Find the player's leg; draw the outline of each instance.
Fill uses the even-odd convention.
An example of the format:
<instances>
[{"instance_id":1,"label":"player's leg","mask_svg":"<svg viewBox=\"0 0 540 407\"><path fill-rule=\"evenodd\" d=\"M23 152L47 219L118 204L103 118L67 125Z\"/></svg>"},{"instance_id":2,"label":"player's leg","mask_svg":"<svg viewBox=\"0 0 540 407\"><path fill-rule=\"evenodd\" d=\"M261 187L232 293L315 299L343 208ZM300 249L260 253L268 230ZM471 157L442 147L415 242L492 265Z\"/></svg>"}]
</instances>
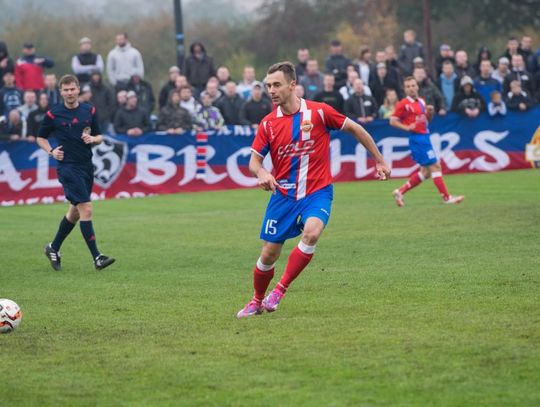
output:
<instances>
[{"instance_id":1,"label":"player's leg","mask_svg":"<svg viewBox=\"0 0 540 407\"><path fill-rule=\"evenodd\" d=\"M71 232L75 226L79 218L79 214L77 209L74 205L70 204L66 215L62 219L55 237L52 242L45 246L45 254L49 260L54 270L60 270L61 266L61 256L59 251L63 242Z\"/></svg>"},{"instance_id":2,"label":"player's leg","mask_svg":"<svg viewBox=\"0 0 540 407\"><path fill-rule=\"evenodd\" d=\"M302 201L301 217L303 224L300 225L302 232L302 236L300 242L293 249L289 255L284 274L276 286L268 296L264 299L263 304L264 308L269 312L275 311L290 285L308 265L313 257L317 243L324 230L330 215L333 196L333 188L331 185L307 197Z\"/></svg>"},{"instance_id":3,"label":"player's leg","mask_svg":"<svg viewBox=\"0 0 540 407\"><path fill-rule=\"evenodd\" d=\"M392 194L398 206L404 206L403 195L410 190L414 188L424 181L425 179L429 177L429 172L425 167L421 167L420 170L414 172L404 184L400 188L393 191Z\"/></svg>"},{"instance_id":4,"label":"player's leg","mask_svg":"<svg viewBox=\"0 0 540 407\"><path fill-rule=\"evenodd\" d=\"M428 168L430 175L444 202L448 204L457 204L461 202L464 198L464 196L451 196L449 193L443 178L442 175L442 167L438 161L435 163L430 165Z\"/></svg>"},{"instance_id":5,"label":"player's leg","mask_svg":"<svg viewBox=\"0 0 540 407\"><path fill-rule=\"evenodd\" d=\"M100 253L97 246L95 234L92 221L92 212L93 210L92 201L77 204L77 209L80 216L80 222L79 222L82 235L91 253L96 269L102 269L115 262L115 258L110 258Z\"/></svg>"}]
</instances>

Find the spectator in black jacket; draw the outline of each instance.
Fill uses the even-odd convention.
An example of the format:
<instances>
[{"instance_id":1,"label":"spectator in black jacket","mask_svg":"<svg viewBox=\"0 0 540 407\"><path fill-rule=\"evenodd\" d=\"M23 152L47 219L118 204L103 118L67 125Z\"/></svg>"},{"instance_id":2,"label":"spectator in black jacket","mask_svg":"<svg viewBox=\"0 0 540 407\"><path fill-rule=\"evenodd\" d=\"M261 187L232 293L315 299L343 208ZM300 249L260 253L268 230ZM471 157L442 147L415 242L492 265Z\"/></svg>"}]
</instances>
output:
<instances>
[{"instance_id":1,"label":"spectator in black jacket","mask_svg":"<svg viewBox=\"0 0 540 407\"><path fill-rule=\"evenodd\" d=\"M485 110L485 106L482 98L476 91L473 86L473 80L468 76L464 76L460 82L460 89L453 101L452 110L461 114L465 115L470 118L474 118L478 116L481 111Z\"/></svg>"},{"instance_id":2,"label":"spectator in black jacket","mask_svg":"<svg viewBox=\"0 0 540 407\"><path fill-rule=\"evenodd\" d=\"M364 95L364 85L361 79L356 79L353 83L353 88L354 92L345 103L345 114L350 118L361 123L367 123L373 121L378 115L378 106L376 100L371 96Z\"/></svg>"},{"instance_id":3,"label":"spectator in black jacket","mask_svg":"<svg viewBox=\"0 0 540 407\"><path fill-rule=\"evenodd\" d=\"M446 44L442 44L439 49L439 55L436 57L435 62L435 67L437 75L437 77L441 75L442 71L442 67L444 62L448 61L452 62L453 66L455 63L454 53L450 45Z\"/></svg>"},{"instance_id":4,"label":"spectator in black jacket","mask_svg":"<svg viewBox=\"0 0 540 407\"><path fill-rule=\"evenodd\" d=\"M455 55L456 62L455 65L455 72L459 79L465 76L474 77L476 73L473 68L469 63L468 58L466 51L462 50L458 50Z\"/></svg>"},{"instance_id":5,"label":"spectator in black jacket","mask_svg":"<svg viewBox=\"0 0 540 407\"><path fill-rule=\"evenodd\" d=\"M321 102L325 103L331 106L339 112L342 113L344 112L344 100L342 96L339 91L335 89L335 79L333 74L328 73L324 75L323 87L322 91L315 95L314 101Z\"/></svg>"},{"instance_id":6,"label":"spectator in black jacket","mask_svg":"<svg viewBox=\"0 0 540 407\"><path fill-rule=\"evenodd\" d=\"M413 59L419 56L423 58L424 57L422 44L416 41L416 33L412 30L408 29L403 33L404 42L401 46L398 58L398 62L401 72L403 76L411 76L413 69Z\"/></svg>"},{"instance_id":7,"label":"spectator in black jacket","mask_svg":"<svg viewBox=\"0 0 540 407\"><path fill-rule=\"evenodd\" d=\"M527 71L533 73L534 69L533 59L532 38L528 35L524 35L521 40L519 45L518 52L523 56L525 63Z\"/></svg>"},{"instance_id":8,"label":"spectator in black jacket","mask_svg":"<svg viewBox=\"0 0 540 407\"><path fill-rule=\"evenodd\" d=\"M297 83L299 83L301 77L305 75L306 68L307 64L307 62L310 58L310 54L308 49L306 48L300 48L297 52L297 58L298 62L295 67L295 69L297 77Z\"/></svg>"},{"instance_id":9,"label":"spectator in black jacket","mask_svg":"<svg viewBox=\"0 0 540 407\"><path fill-rule=\"evenodd\" d=\"M8 49L6 43L0 40L0 90L4 86L3 77L6 72L14 72L14 61L9 55Z\"/></svg>"},{"instance_id":10,"label":"spectator in black jacket","mask_svg":"<svg viewBox=\"0 0 540 407\"><path fill-rule=\"evenodd\" d=\"M121 134L126 134L129 136L139 136L150 130L150 124L148 114L145 110L138 106L137 94L133 91L127 91L127 99L126 106L119 109L115 115L114 128L116 133Z\"/></svg>"},{"instance_id":11,"label":"spectator in black jacket","mask_svg":"<svg viewBox=\"0 0 540 407\"><path fill-rule=\"evenodd\" d=\"M345 83L347 79L347 68L351 63L350 59L346 57L343 53L342 45L339 40L332 40L330 44L330 54L325 63L326 71L328 73L332 73L335 78L335 88L336 90L342 87Z\"/></svg>"},{"instance_id":12,"label":"spectator in black jacket","mask_svg":"<svg viewBox=\"0 0 540 407\"><path fill-rule=\"evenodd\" d=\"M236 83L230 80L225 87L225 92L224 96L219 99L215 104L215 105L220 111L225 121L225 125L231 125L240 124L240 111L242 107L245 102L238 94L236 90Z\"/></svg>"},{"instance_id":13,"label":"spectator in black jacket","mask_svg":"<svg viewBox=\"0 0 540 407\"><path fill-rule=\"evenodd\" d=\"M30 138L32 137L34 141L38 135L38 131L43 119L47 112L50 108L49 101L48 97L46 93L40 93L38 100L38 109L30 113L27 119L27 137Z\"/></svg>"},{"instance_id":14,"label":"spectator in black jacket","mask_svg":"<svg viewBox=\"0 0 540 407\"><path fill-rule=\"evenodd\" d=\"M190 47L190 54L185 63L185 74L190 85L195 88L195 94L199 95L204 89L209 78L216 75L213 58L207 55L204 45L199 42L194 42Z\"/></svg>"},{"instance_id":15,"label":"spectator in black jacket","mask_svg":"<svg viewBox=\"0 0 540 407\"><path fill-rule=\"evenodd\" d=\"M492 56L491 52L486 46L482 46L479 50L477 56L477 60L473 67L475 71L476 75L480 75L480 66L484 60L490 61L489 62L492 68L493 69L497 68L496 67L492 61Z\"/></svg>"},{"instance_id":16,"label":"spectator in black jacket","mask_svg":"<svg viewBox=\"0 0 540 407\"><path fill-rule=\"evenodd\" d=\"M384 62L379 62L376 67L375 74L370 77L369 87L370 87L373 96L377 102L379 106L383 103L386 94L386 90L390 89L394 89L399 95L399 82L396 81L388 75L387 66Z\"/></svg>"},{"instance_id":17,"label":"spectator in black jacket","mask_svg":"<svg viewBox=\"0 0 540 407\"><path fill-rule=\"evenodd\" d=\"M510 37L507 42L506 50L505 51L503 55L505 57L510 61L512 60L513 55L517 55L519 52L519 43L516 37Z\"/></svg>"},{"instance_id":18,"label":"spectator in black jacket","mask_svg":"<svg viewBox=\"0 0 540 407\"><path fill-rule=\"evenodd\" d=\"M519 81L521 85L522 90L526 91L530 95L534 94L533 77L526 69L522 54L513 54L511 62L512 68L510 73L505 77L503 84L503 94L507 94L510 90L510 83L515 80Z\"/></svg>"},{"instance_id":19,"label":"spectator in black jacket","mask_svg":"<svg viewBox=\"0 0 540 407\"><path fill-rule=\"evenodd\" d=\"M150 83L144 80L137 74L134 74L131 78L127 84L126 89L128 91L134 91L137 95L138 104L142 109L146 110L148 114L151 114L154 108L155 104L155 99L152 87Z\"/></svg>"},{"instance_id":20,"label":"spectator in black jacket","mask_svg":"<svg viewBox=\"0 0 540 407\"><path fill-rule=\"evenodd\" d=\"M400 85L401 79L399 74L399 70L392 65L390 61L388 61L386 51L377 51L375 54L375 63L376 61L375 69L379 63L385 63L387 70L387 75L389 79L392 83L397 83L398 85L397 92L399 97L401 94L401 89ZM376 75L376 69L374 72L370 72L370 79Z\"/></svg>"},{"instance_id":21,"label":"spectator in black jacket","mask_svg":"<svg viewBox=\"0 0 540 407\"><path fill-rule=\"evenodd\" d=\"M80 46L80 52L72 57L72 63L71 61L72 70L78 79L81 87L85 84L90 82L90 77L92 72L98 72L103 73L104 69L104 62L102 56L91 51L92 45L91 39L87 37L83 37L79 42Z\"/></svg>"},{"instance_id":22,"label":"spectator in black jacket","mask_svg":"<svg viewBox=\"0 0 540 407\"><path fill-rule=\"evenodd\" d=\"M180 94L178 90L175 89L170 92L167 104L160 110L159 119L157 123L157 130L166 132L171 135L179 135L187 131L191 130L193 126L192 117L189 111L183 108L179 105L180 101Z\"/></svg>"},{"instance_id":23,"label":"spectator in black jacket","mask_svg":"<svg viewBox=\"0 0 540 407\"><path fill-rule=\"evenodd\" d=\"M250 125L256 129L263 118L273 110L272 102L267 98L263 96L263 83L256 81L252 86L251 98L241 107L240 114L240 123L243 124Z\"/></svg>"},{"instance_id":24,"label":"spectator in black jacket","mask_svg":"<svg viewBox=\"0 0 540 407\"><path fill-rule=\"evenodd\" d=\"M530 95L526 91L522 90L521 83L517 80L513 80L510 84L510 92L507 93L506 98L506 105L509 110L520 111L525 111L531 108L534 103Z\"/></svg>"},{"instance_id":25,"label":"spectator in black jacket","mask_svg":"<svg viewBox=\"0 0 540 407\"><path fill-rule=\"evenodd\" d=\"M90 101L96 108L97 116L100 128L103 133L107 131L113 118L112 115L115 109L115 99L113 91L103 81L101 72L95 72L91 74L89 86L90 86L92 96Z\"/></svg>"},{"instance_id":26,"label":"spectator in black jacket","mask_svg":"<svg viewBox=\"0 0 540 407\"><path fill-rule=\"evenodd\" d=\"M159 95L158 101L159 105L159 109L163 108L167 104L170 91L175 88L176 79L180 74L180 69L176 66L171 66L169 69L169 79L167 83L161 88Z\"/></svg>"}]
</instances>

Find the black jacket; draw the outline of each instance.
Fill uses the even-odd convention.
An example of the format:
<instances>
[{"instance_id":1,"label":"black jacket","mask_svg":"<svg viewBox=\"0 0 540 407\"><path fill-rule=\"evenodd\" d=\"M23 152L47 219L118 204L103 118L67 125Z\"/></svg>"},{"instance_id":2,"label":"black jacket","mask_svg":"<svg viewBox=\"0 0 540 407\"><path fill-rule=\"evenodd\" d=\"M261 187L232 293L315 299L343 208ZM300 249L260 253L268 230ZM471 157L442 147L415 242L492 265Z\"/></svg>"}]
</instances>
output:
<instances>
[{"instance_id":1,"label":"black jacket","mask_svg":"<svg viewBox=\"0 0 540 407\"><path fill-rule=\"evenodd\" d=\"M240 123L247 125L255 124L259 124L262 119L273 110L272 102L263 96L260 101L256 101L250 98L246 103L244 103L240 110Z\"/></svg>"},{"instance_id":2,"label":"black jacket","mask_svg":"<svg viewBox=\"0 0 540 407\"><path fill-rule=\"evenodd\" d=\"M169 81L161 88L158 99L159 107L160 109L164 107L167 104L169 96L170 91L174 89L175 87L175 82L171 81Z\"/></svg>"},{"instance_id":3,"label":"black jacket","mask_svg":"<svg viewBox=\"0 0 540 407\"><path fill-rule=\"evenodd\" d=\"M245 102L239 95L236 95L232 98L226 95L225 95L215 102L214 106L219 109L224 119L226 125L231 125L240 124L240 111Z\"/></svg>"},{"instance_id":4,"label":"black jacket","mask_svg":"<svg viewBox=\"0 0 540 407\"><path fill-rule=\"evenodd\" d=\"M127 91L133 90L137 95L138 101L138 105L145 110L150 114L153 110L155 105L155 98L152 87L150 83L141 79L137 84L131 79L128 83L126 87Z\"/></svg>"},{"instance_id":5,"label":"black jacket","mask_svg":"<svg viewBox=\"0 0 540 407\"><path fill-rule=\"evenodd\" d=\"M185 130L191 130L193 126L192 118L188 110L178 105L174 105L171 100L171 97L169 96L167 104L161 109L159 115L159 119L157 123L157 130L164 131L173 128L181 128Z\"/></svg>"},{"instance_id":6,"label":"black jacket","mask_svg":"<svg viewBox=\"0 0 540 407\"><path fill-rule=\"evenodd\" d=\"M352 119L356 121L360 117L368 117L370 116L374 118L378 118L378 105L375 99L371 96L364 95L360 96L353 94L349 98L345 103L345 115Z\"/></svg>"},{"instance_id":7,"label":"black jacket","mask_svg":"<svg viewBox=\"0 0 540 407\"><path fill-rule=\"evenodd\" d=\"M347 78L347 67L352 63L345 55L339 54L341 55L330 55L325 62L326 72L334 74L335 80L335 89L338 89L345 85Z\"/></svg>"},{"instance_id":8,"label":"black jacket","mask_svg":"<svg viewBox=\"0 0 540 407\"><path fill-rule=\"evenodd\" d=\"M1 62L6 59L7 63L5 68L0 67L0 88L2 88L4 84L3 80L3 76L6 72L10 72L14 73L14 63L13 59L9 57L8 49L6 43L2 41L0 41L0 62Z\"/></svg>"},{"instance_id":9,"label":"black jacket","mask_svg":"<svg viewBox=\"0 0 540 407\"><path fill-rule=\"evenodd\" d=\"M315 95L314 101L325 103L331 106L340 113L344 113L344 100L342 95L337 90L329 91L324 91L324 90Z\"/></svg>"},{"instance_id":10,"label":"black jacket","mask_svg":"<svg viewBox=\"0 0 540 407\"><path fill-rule=\"evenodd\" d=\"M477 108L481 111L485 110L485 105L483 100L479 93L473 88L470 94L465 94L462 86L459 91L455 96L452 102L451 110L458 113L465 114L465 109L469 108L470 109Z\"/></svg>"},{"instance_id":11,"label":"black jacket","mask_svg":"<svg viewBox=\"0 0 540 407\"><path fill-rule=\"evenodd\" d=\"M36 137L38 136L38 132L44 117L49 109L48 106L45 110L38 106L38 109L33 111L28 115L27 122L27 135Z\"/></svg>"},{"instance_id":12,"label":"black jacket","mask_svg":"<svg viewBox=\"0 0 540 407\"><path fill-rule=\"evenodd\" d=\"M532 107L534 103L532 99L527 92L523 91L518 95L514 95L511 91L505 97L505 102L508 109L511 110L519 111L519 104L524 103L528 109Z\"/></svg>"},{"instance_id":13,"label":"black jacket","mask_svg":"<svg viewBox=\"0 0 540 407\"><path fill-rule=\"evenodd\" d=\"M394 89L400 98L400 91L399 82L394 79L387 74L385 77L384 76L382 83L375 70L375 75L370 75L369 83L369 87L372 92L372 96L376 99L378 106L384 103L385 94L387 89Z\"/></svg>"},{"instance_id":14,"label":"black jacket","mask_svg":"<svg viewBox=\"0 0 540 407\"><path fill-rule=\"evenodd\" d=\"M510 83L515 80L519 81L521 84L521 88L525 91L530 95L534 93L533 76L529 72L525 71L516 71L512 70L505 78L503 84L503 93L505 94L510 91Z\"/></svg>"},{"instance_id":15,"label":"black jacket","mask_svg":"<svg viewBox=\"0 0 540 407\"><path fill-rule=\"evenodd\" d=\"M96 83L91 81L90 85L92 96L90 100L92 104L96 107L97 116L100 124L104 124L113 120L112 115L114 111L116 102L114 94L111 88L110 88L101 81ZM103 131L107 130L102 128L101 130Z\"/></svg>"},{"instance_id":16,"label":"black jacket","mask_svg":"<svg viewBox=\"0 0 540 407\"><path fill-rule=\"evenodd\" d=\"M193 86L199 89L204 88L208 80L211 76L215 76L216 72L214 65L213 58L207 55L204 46L199 43L193 43L190 48L190 55L185 62L185 74L189 83ZM203 52L201 60L194 55L194 49L195 45L199 45Z\"/></svg>"},{"instance_id":17,"label":"black jacket","mask_svg":"<svg viewBox=\"0 0 540 407\"><path fill-rule=\"evenodd\" d=\"M150 125L149 118L147 112L143 109L138 106L132 110L128 110L125 108L121 108L116 112L114 120L114 128L116 133L122 134L126 134L129 129L134 128L140 128L144 132L148 132L150 129Z\"/></svg>"}]
</instances>

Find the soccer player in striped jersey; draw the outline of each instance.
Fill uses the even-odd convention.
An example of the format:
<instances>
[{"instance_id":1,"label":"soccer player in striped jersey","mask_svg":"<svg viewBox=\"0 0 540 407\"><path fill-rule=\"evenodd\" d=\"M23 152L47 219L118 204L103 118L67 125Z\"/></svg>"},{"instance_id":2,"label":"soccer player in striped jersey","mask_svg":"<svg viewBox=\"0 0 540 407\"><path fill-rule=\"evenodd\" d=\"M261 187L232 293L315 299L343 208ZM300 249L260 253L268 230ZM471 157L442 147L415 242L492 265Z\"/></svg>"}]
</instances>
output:
<instances>
[{"instance_id":1,"label":"soccer player in striped jersey","mask_svg":"<svg viewBox=\"0 0 540 407\"><path fill-rule=\"evenodd\" d=\"M403 195L411 189L420 184L422 181L431 177L441 196L445 204L459 204L464 198L464 196L454 196L450 195L442 177L442 168L434 150L431 144L428 123L432 119L433 113L433 106L427 105L423 99L419 97L418 91L419 89L418 84L413 77L408 77L404 79L404 88L407 96L397 103L394 113L390 118L390 124L395 127L405 131L409 132L409 145L412 155L413 160L420 166L420 170L414 173L402 187L393 191L393 195L397 205L400 207L404 206L404 202Z\"/></svg>"},{"instance_id":2,"label":"soccer player in striped jersey","mask_svg":"<svg viewBox=\"0 0 540 407\"><path fill-rule=\"evenodd\" d=\"M253 272L254 296L243 309L236 314L238 318L261 314L265 310L269 312L275 311L291 283L311 261L318 241L329 219L333 195L332 178L330 168L330 129L339 129L351 133L375 158L377 175L382 181L389 178L390 170L370 135L358 124L347 118L326 104L304 100L295 95L296 77L294 66L289 62L281 62L271 66L267 72L266 83L268 92L276 108L261 121L253 144L249 167L262 189L272 192L263 222L260 236L263 241L262 250ZM284 274L273 290L265 297L267 289L274 275L274 265L278 259L285 241L301 234L301 240L290 254ZM275 170L271 174L263 166L263 160L269 152Z\"/></svg>"}]
</instances>

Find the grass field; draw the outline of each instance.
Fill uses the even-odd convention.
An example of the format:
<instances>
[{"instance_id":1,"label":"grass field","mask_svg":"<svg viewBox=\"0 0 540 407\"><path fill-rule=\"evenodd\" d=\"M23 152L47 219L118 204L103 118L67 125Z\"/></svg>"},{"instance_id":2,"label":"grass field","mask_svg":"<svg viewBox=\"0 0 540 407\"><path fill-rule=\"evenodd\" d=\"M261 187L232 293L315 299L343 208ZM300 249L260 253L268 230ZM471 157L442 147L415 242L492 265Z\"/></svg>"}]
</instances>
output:
<instances>
[{"instance_id":1,"label":"grass field","mask_svg":"<svg viewBox=\"0 0 540 407\"><path fill-rule=\"evenodd\" d=\"M252 295L251 271L259 252L258 231L268 195L256 189L95 202L95 226L100 250L118 259L111 268L97 273L77 227L62 247L63 271L54 273L42 253L42 245L51 240L66 205L0 208L0 296L16 300L25 313L20 328L11 334L0 336L2 394L0 406L472 406L539 406L540 398L540 170L446 177L450 190L468 195L463 205L450 207L440 204L431 181L406 196L407 207L397 209L389 192L403 181L336 184L332 218L310 266L293 285L277 312L239 321L233 317ZM287 255L280 259L277 270L281 275ZM287 242L285 255L295 243Z\"/></svg>"}]
</instances>

